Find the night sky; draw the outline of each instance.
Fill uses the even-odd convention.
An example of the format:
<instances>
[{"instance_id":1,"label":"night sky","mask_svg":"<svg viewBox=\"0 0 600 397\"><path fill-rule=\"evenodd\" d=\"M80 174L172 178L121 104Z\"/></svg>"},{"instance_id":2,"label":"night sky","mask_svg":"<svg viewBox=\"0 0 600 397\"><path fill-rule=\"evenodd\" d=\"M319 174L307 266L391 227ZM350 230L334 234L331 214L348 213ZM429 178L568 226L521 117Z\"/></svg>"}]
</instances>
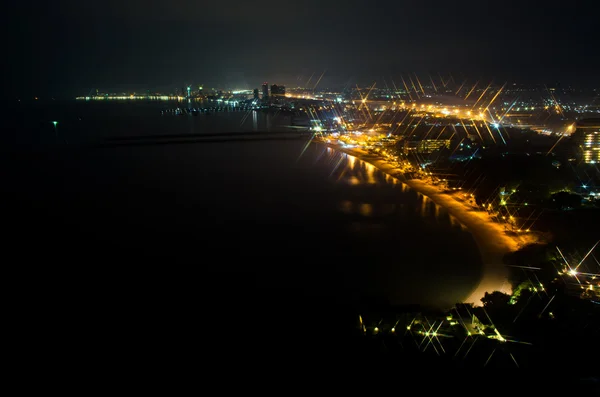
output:
<instances>
[{"instance_id":1,"label":"night sky","mask_svg":"<svg viewBox=\"0 0 600 397\"><path fill-rule=\"evenodd\" d=\"M327 73L320 86L369 83L408 72L442 74L498 81L540 82L585 85L598 84L600 78L597 15L592 1L574 0L562 3L534 1L417 1L385 0L359 1L302 0L291 2L268 0L229 0L208 2L195 0L85 0L27 1L11 0L1 14L6 51L3 91L8 98L39 96L73 97L98 88L102 90L171 90L186 83L226 88L253 88L266 81L294 86L307 81L311 74Z\"/></svg>"}]
</instances>

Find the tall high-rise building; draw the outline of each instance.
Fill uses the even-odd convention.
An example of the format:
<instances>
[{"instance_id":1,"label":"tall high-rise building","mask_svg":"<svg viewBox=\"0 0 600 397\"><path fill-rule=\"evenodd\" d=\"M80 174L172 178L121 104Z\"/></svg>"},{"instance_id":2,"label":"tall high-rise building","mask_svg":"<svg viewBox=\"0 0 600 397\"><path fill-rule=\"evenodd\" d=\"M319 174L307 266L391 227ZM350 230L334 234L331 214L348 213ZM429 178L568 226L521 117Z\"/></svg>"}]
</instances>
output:
<instances>
[{"instance_id":1,"label":"tall high-rise building","mask_svg":"<svg viewBox=\"0 0 600 397\"><path fill-rule=\"evenodd\" d=\"M256 100L260 99L259 98L259 89L257 88L256 87L253 91L253 98Z\"/></svg>"},{"instance_id":2,"label":"tall high-rise building","mask_svg":"<svg viewBox=\"0 0 600 397\"><path fill-rule=\"evenodd\" d=\"M262 86L262 97L263 99L267 99L269 96L269 90L268 83L266 82L264 82Z\"/></svg>"},{"instance_id":3,"label":"tall high-rise building","mask_svg":"<svg viewBox=\"0 0 600 397\"><path fill-rule=\"evenodd\" d=\"M578 151L581 156L584 163L593 164L600 164L600 118L582 119L576 123L576 130L573 136L574 141L577 146Z\"/></svg>"}]
</instances>

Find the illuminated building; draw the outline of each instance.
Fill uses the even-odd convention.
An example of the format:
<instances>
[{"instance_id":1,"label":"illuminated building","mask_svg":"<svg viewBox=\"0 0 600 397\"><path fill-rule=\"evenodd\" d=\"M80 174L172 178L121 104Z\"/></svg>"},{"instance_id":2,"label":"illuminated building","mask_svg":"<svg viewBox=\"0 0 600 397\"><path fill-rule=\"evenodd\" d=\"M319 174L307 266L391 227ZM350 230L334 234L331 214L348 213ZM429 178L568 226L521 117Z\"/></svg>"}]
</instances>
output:
<instances>
[{"instance_id":1,"label":"illuminated building","mask_svg":"<svg viewBox=\"0 0 600 397\"><path fill-rule=\"evenodd\" d=\"M269 89L268 84L266 81L262 86L262 99L268 99L269 95Z\"/></svg>"},{"instance_id":2,"label":"illuminated building","mask_svg":"<svg viewBox=\"0 0 600 397\"><path fill-rule=\"evenodd\" d=\"M405 141L404 146L404 152L409 153L414 152L422 154L428 154L445 147L446 148L450 147L450 139L425 139L423 140L409 140Z\"/></svg>"},{"instance_id":3,"label":"illuminated building","mask_svg":"<svg viewBox=\"0 0 600 397\"><path fill-rule=\"evenodd\" d=\"M600 119L594 118L596 119L586 119L578 121L576 125L576 130L573 136L579 152L584 163L592 164L596 164L600 163Z\"/></svg>"}]
</instances>

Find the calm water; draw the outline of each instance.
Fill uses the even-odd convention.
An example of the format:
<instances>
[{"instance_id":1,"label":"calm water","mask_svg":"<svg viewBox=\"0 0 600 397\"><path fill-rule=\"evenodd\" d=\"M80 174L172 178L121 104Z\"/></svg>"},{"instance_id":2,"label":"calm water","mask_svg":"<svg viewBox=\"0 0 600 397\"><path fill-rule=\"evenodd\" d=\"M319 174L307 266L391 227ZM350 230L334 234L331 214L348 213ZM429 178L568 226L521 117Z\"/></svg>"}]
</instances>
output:
<instances>
[{"instance_id":1,"label":"calm water","mask_svg":"<svg viewBox=\"0 0 600 397\"><path fill-rule=\"evenodd\" d=\"M106 137L121 136L158 135L169 133L178 134L231 132L246 131L290 131L290 117L259 112L232 111L228 112L213 112L209 115L203 114L196 116L187 115L180 116L165 112L169 109L182 108L223 106L214 101L196 102L149 102L53 101L42 103L35 102L23 103L14 102L3 104L0 114L6 112L3 118L5 130L2 135L2 140L26 146L48 146L56 142L74 144L96 142ZM56 131L51 121L58 121Z\"/></svg>"},{"instance_id":2,"label":"calm water","mask_svg":"<svg viewBox=\"0 0 600 397\"><path fill-rule=\"evenodd\" d=\"M228 297L241 304L256 291L266 291L274 299L286 299L290 296L321 297L339 302L356 302L362 299L384 299L397 304L447 305L464 300L477 285L481 275L480 257L471 236L439 206L364 162L303 139L198 143L170 145L93 148L79 147L71 142L102 142L103 137L191 132L229 132L238 125L243 114L203 116L160 116L160 109L166 105L94 104L70 104L62 107L46 108L23 120L20 151L3 155L5 207L12 233L12 244L20 253L20 258L44 277L78 279L72 284L82 288L90 280L102 280L99 297L138 284L156 293L168 288L177 291L180 286L191 294L209 291L216 301ZM53 119L59 119L59 129L71 143L55 150L24 150L26 140L51 147L53 129L46 124ZM280 120L272 116L250 114L263 129L274 128ZM237 130L253 130L252 123Z\"/></svg>"}]
</instances>

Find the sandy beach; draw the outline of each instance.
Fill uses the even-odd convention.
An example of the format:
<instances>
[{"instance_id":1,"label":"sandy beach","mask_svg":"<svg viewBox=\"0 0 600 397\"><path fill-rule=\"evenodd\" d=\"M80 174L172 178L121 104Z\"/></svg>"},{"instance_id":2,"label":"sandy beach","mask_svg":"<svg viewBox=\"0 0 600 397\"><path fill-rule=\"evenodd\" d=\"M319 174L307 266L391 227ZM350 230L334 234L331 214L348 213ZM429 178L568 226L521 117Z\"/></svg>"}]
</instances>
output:
<instances>
[{"instance_id":1,"label":"sandy beach","mask_svg":"<svg viewBox=\"0 0 600 397\"><path fill-rule=\"evenodd\" d=\"M369 153L361 149L353 148L344 148L336 144L327 144L328 146L376 166L380 170L399 180L417 192L429 198L436 204L444 208L471 233L479 249L483 264L483 275L478 286L464 299L464 303L472 303L477 306L481 305L480 299L484 296L485 292L500 291L511 294L511 287L507 280L508 274L508 269L503 263L503 256L514 251L525 245L538 241L539 237L532 233L524 233L517 236L513 236L506 233L503 225L493 220L487 212L476 209L468 203L460 199L458 195L445 193L439 188L419 179L406 180L398 169L380 157Z\"/></svg>"}]
</instances>

